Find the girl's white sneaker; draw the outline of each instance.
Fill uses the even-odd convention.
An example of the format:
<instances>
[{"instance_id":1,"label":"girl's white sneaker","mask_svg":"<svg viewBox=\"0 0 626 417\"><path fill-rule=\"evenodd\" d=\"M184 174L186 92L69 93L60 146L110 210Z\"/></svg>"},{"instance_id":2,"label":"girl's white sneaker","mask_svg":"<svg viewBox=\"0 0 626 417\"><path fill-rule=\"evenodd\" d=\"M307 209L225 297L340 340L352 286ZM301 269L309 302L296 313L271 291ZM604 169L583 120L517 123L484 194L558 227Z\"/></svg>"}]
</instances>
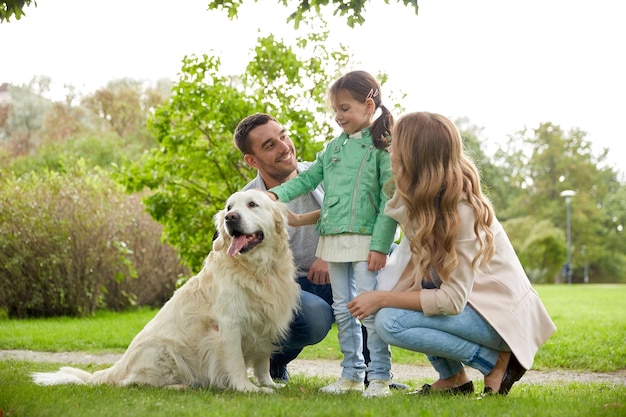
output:
<instances>
[{"instance_id":1,"label":"girl's white sneaker","mask_svg":"<svg viewBox=\"0 0 626 417\"><path fill-rule=\"evenodd\" d=\"M392 395L389 385L391 384L391 380L371 380L367 388L362 395L364 397L383 397Z\"/></svg>"},{"instance_id":2,"label":"girl's white sneaker","mask_svg":"<svg viewBox=\"0 0 626 417\"><path fill-rule=\"evenodd\" d=\"M364 389L364 382L359 382L353 381L342 377L342 378L331 384L324 387L320 388L319 392L336 394L345 393L351 391L358 391L362 392Z\"/></svg>"}]
</instances>

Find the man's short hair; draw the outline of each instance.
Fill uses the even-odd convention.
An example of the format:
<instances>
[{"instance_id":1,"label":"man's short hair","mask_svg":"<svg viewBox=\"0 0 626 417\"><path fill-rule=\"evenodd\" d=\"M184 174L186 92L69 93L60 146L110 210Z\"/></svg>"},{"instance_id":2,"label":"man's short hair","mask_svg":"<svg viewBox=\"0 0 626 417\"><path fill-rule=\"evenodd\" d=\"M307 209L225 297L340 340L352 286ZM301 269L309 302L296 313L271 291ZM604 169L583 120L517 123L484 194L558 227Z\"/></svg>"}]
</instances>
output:
<instances>
[{"instance_id":1,"label":"man's short hair","mask_svg":"<svg viewBox=\"0 0 626 417\"><path fill-rule=\"evenodd\" d=\"M240 121L235 130L234 137L234 144L244 155L252 153L249 145L249 132L253 129L259 126L264 125L271 121L277 121L273 116L263 113L256 113L246 117Z\"/></svg>"}]
</instances>

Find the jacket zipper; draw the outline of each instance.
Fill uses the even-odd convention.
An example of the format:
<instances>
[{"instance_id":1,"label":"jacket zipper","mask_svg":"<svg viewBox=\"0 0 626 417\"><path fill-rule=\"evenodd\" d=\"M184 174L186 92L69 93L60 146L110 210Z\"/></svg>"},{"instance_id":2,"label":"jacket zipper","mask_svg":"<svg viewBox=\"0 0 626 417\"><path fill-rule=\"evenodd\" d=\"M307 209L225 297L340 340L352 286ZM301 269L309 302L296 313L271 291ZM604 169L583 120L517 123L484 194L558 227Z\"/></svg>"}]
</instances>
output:
<instances>
[{"instance_id":1,"label":"jacket zipper","mask_svg":"<svg viewBox=\"0 0 626 417\"><path fill-rule=\"evenodd\" d=\"M370 145L362 161L358 171L354 189L352 197L352 202L351 213L350 224L349 231L353 232L354 223L358 192L364 168L373 148L373 145Z\"/></svg>"}]
</instances>

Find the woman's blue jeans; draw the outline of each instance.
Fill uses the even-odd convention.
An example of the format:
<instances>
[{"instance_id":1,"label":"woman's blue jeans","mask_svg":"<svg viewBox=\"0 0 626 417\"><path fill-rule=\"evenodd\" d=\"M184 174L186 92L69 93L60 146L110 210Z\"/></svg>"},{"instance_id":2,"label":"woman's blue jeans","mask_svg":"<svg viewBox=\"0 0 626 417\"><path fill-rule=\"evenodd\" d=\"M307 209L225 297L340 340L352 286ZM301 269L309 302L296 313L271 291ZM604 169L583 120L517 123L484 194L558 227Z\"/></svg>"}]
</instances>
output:
<instances>
[{"instance_id":1,"label":"woman's blue jeans","mask_svg":"<svg viewBox=\"0 0 626 417\"><path fill-rule=\"evenodd\" d=\"M423 312L419 311L391 308L384 308L378 311L376 315L375 324L378 335L389 344L409 350L426 354L429 360L439 375L440 379L447 379L462 371L464 364L476 369L484 375L489 374L495 365L497 360L499 351L510 351L509 347L489 323L468 304L459 315L446 315L426 316Z\"/></svg>"},{"instance_id":2,"label":"woman's blue jeans","mask_svg":"<svg viewBox=\"0 0 626 417\"><path fill-rule=\"evenodd\" d=\"M374 325L374 316L369 316L362 321L367 330L367 344L370 354L370 363L366 365L362 351L363 347L363 338L360 321L350 314L347 305L358 294L376 289L377 273L367 270L367 262L328 262L333 299L333 308L338 330L338 336L340 347L344 357L341 363L342 371L342 377L357 382L364 381L367 369L368 380L391 380L391 353L388 344L377 335Z\"/></svg>"}]
</instances>

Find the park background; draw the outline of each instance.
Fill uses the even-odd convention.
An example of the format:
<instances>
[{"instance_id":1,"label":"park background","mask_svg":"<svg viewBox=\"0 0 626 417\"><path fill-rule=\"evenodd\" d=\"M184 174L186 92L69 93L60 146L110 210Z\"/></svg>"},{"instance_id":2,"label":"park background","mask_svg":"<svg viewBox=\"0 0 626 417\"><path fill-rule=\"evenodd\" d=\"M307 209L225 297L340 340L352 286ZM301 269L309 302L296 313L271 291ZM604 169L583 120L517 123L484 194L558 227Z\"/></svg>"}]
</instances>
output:
<instances>
[{"instance_id":1,"label":"park background","mask_svg":"<svg viewBox=\"0 0 626 417\"><path fill-rule=\"evenodd\" d=\"M223 12L207 12L203 1L182 0L176 3L60 0L27 7L27 15L0 26L0 130L0 353L11 355L0 360L0 416L39 416L179 415L416 416L467 415L624 416L625 311L624 306L624 193L621 125L624 63L618 54L623 33L621 2L569 2L421 1L419 17L401 5L369 2L366 22L355 30L309 17L298 30L284 23L285 10L247 1L240 9L245 25L228 21ZM60 364L33 359L51 351L74 359L91 357L87 370L102 369L93 358L106 351L120 354L171 293L195 271L210 248L212 215L228 195L253 175L231 145L232 131L240 118L253 111L271 111L289 128L302 159L310 159L336 131L322 99L326 88L339 73L364 65L384 82L385 102L398 116L408 109L437 111L456 119L468 148L482 169L485 191L490 195L533 283L559 329L539 351L532 369L509 396L480 401L474 398L395 396L365 404L360 396L323 397L316 391L331 380L329 376L295 374L285 389L270 397L202 389L175 391L146 387L38 387L29 378L29 372L56 369ZM305 349L302 358L340 366L335 328L322 343ZM572 285L568 285L561 267L568 257L565 189L576 193L571 199ZM394 364L427 364L422 354L394 349ZM224 46L247 38L231 57L207 49L210 41ZM407 380L414 388L433 380L434 376ZM198 21L206 33L191 36ZM531 375L550 376L542 383Z\"/></svg>"},{"instance_id":2,"label":"park background","mask_svg":"<svg viewBox=\"0 0 626 417\"><path fill-rule=\"evenodd\" d=\"M247 2L240 6L240 17L231 21L224 10L208 10L204 2L181 1L173 9L159 2L98 2L88 3L64 0L53 6L46 3L25 7L26 16L0 24L0 37L5 48L0 76L0 245L0 307L8 317L91 314L99 308L120 310L139 305L160 306L179 284L199 269L211 245L212 217L227 198L254 175L231 145L233 128L247 114L258 111L274 113L290 131L301 159L310 160L337 131L324 100L327 87L341 72L362 67L376 74L383 83L384 102L398 116L409 110L437 111L454 119L483 174L484 185L533 283L623 283L626 278L626 244L623 234L626 205L621 153L620 106L624 83L622 60L616 60L621 30L614 2L599 2L591 14L584 2L532 2L513 6L499 2L420 2L418 14L411 5L366 2L365 23L350 28L346 16L332 16L332 7L324 8L321 16L304 18L297 29L285 19L294 9L267 2ZM568 202L560 194L568 189L576 193Z\"/></svg>"}]
</instances>

